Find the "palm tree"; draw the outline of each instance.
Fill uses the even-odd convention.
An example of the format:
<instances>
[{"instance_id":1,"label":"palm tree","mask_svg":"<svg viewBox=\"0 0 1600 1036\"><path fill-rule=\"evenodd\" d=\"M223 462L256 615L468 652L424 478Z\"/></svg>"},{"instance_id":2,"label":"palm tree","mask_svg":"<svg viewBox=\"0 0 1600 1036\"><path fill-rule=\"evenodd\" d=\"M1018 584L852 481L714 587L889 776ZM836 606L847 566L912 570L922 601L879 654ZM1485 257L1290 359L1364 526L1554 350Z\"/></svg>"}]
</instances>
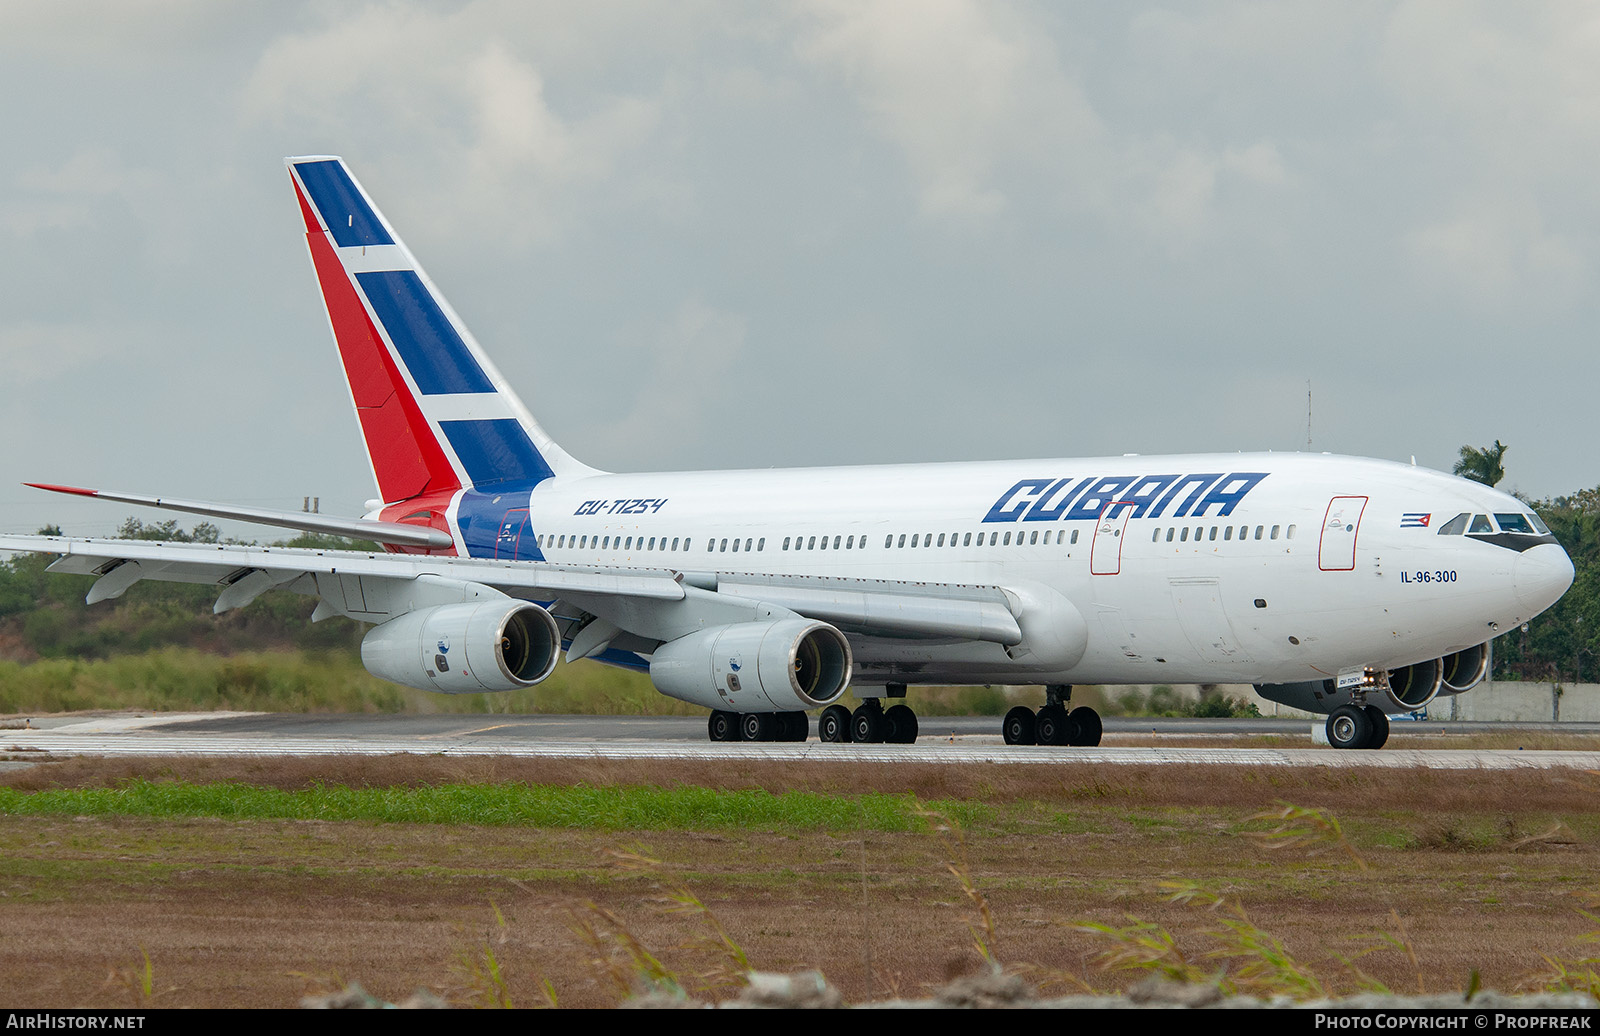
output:
<instances>
[{"instance_id":1,"label":"palm tree","mask_svg":"<svg viewBox=\"0 0 1600 1036\"><path fill-rule=\"evenodd\" d=\"M1490 486L1495 486L1504 478L1503 456L1508 447L1497 439L1492 447L1476 448L1464 444L1460 449L1459 459L1453 467L1453 474Z\"/></svg>"}]
</instances>

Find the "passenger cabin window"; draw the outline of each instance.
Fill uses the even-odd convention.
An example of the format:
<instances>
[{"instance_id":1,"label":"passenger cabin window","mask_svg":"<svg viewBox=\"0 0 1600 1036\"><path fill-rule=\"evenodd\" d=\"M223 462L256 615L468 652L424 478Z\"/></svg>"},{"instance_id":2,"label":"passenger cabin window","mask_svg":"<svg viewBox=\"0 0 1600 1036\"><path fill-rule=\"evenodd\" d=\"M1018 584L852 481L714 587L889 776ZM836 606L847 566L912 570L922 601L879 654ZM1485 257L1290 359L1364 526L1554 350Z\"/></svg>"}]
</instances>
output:
<instances>
[{"instance_id":1,"label":"passenger cabin window","mask_svg":"<svg viewBox=\"0 0 1600 1036\"><path fill-rule=\"evenodd\" d=\"M1286 538L1293 539L1295 535L1296 528L1296 524L1290 524L1286 531Z\"/></svg>"},{"instance_id":2,"label":"passenger cabin window","mask_svg":"<svg viewBox=\"0 0 1600 1036\"><path fill-rule=\"evenodd\" d=\"M785 551L789 550L791 539L790 537L785 537L783 541L781 549Z\"/></svg>"},{"instance_id":3,"label":"passenger cabin window","mask_svg":"<svg viewBox=\"0 0 1600 1036\"><path fill-rule=\"evenodd\" d=\"M1442 536L1449 535L1460 535L1464 533L1468 522L1471 517L1469 513L1463 512L1450 519L1439 528L1437 534Z\"/></svg>"},{"instance_id":4,"label":"passenger cabin window","mask_svg":"<svg viewBox=\"0 0 1600 1036\"><path fill-rule=\"evenodd\" d=\"M1078 542L1079 534L1078 530L1075 529L1071 531L1070 540L1070 544L1075 544Z\"/></svg>"},{"instance_id":5,"label":"passenger cabin window","mask_svg":"<svg viewBox=\"0 0 1600 1036\"><path fill-rule=\"evenodd\" d=\"M1275 540L1279 537L1280 527L1278 524L1271 527L1270 534L1270 539Z\"/></svg>"}]
</instances>

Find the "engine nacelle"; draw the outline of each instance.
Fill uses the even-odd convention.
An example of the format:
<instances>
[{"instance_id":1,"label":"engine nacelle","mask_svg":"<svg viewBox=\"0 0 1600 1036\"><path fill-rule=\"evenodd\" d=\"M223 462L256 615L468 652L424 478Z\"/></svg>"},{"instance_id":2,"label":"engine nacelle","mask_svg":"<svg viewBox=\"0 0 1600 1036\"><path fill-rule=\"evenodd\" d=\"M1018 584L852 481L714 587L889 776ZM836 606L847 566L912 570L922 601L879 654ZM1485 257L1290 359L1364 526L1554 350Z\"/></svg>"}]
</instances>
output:
<instances>
[{"instance_id":1,"label":"engine nacelle","mask_svg":"<svg viewBox=\"0 0 1600 1036\"><path fill-rule=\"evenodd\" d=\"M549 676L557 664L561 642L559 630L552 616L544 609L528 602L502 598L489 601L442 605L405 613L372 629L364 637L361 648L363 664L375 676L402 685L443 693L475 693L511 690L534 685Z\"/></svg>"},{"instance_id":2,"label":"engine nacelle","mask_svg":"<svg viewBox=\"0 0 1600 1036\"><path fill-rule=\"evenodd\" d=\"M1410 665L1389 672L1387 701L1373 701L1388 714L1401 713L1424 709L1440 692L1443 667L1440 659L1432 659Z\"/></svg>"},{"instance_id":3,"label":"engine nacelle","mask_svg":"<svg viewBox=\"0 0 1600 1036\"><path fill-rule=\"evenodd\" d=\"M848 641L838 629L819 621L797 618L766 622L743 622L703 630L663 644L653 653L649 672L653 683L662 694L708 708L743 713L799 711L827 705L839 698L849 684L853 663Z\"/></svg>"},{"instance_id":4,"label":"engine nacelle","mask_svg":"<svg viewBox=\"0 0 1600 1036\"><path fill-rule=\"evenodd\" d=\"M1441 661L1442 669L1442 685L1439 693L1447 696L1461 693L1474 687L1485 678L1488 660L1487 644L1481 644L1444 657Z\"/></svg>"},{"instance_id":5,"label":"engine nacelle","mask_svg":"<svg viewBox=\"0 0 1600 1036\"><path fill-rule=\"evenodd\" d=\"M1441 691L1445 660L1433 659L1389 671L1387 690L1367 689L1367 702L1377 706L1388 714L1412 712L1426 707ZM1278 684L1255 685L1256 692L1268 700L1313 713L1330 714L1336 707L1353 702L1352 688L1339 689L1334 679Z\"/></svg>"}]
</instances>

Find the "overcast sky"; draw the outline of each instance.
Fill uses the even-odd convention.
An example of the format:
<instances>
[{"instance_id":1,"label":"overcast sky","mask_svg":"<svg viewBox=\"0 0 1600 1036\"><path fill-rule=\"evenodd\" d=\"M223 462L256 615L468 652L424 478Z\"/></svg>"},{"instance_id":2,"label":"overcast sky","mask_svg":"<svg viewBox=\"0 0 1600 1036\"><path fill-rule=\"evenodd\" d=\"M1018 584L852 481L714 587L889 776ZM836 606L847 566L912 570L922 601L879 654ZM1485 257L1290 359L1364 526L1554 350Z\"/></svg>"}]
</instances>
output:
<instances>
[{"instance_id":1,"label":"overcast sky","mask_svg":"<svg viewBox=\"0 0 1600 1036\"><path fill-rule=\"evenodd\" d=\"M1600 216L1600 10L1585 2L1077 4L950 0L741 3L62 3L0 2L0 437L0 529L107 533L130 509L48 496L16 485L32 479L296 509L311 494L327 512L354 514L374 491L307 256L283 155L327 153L344 157L544 426L578 458L611 471L1307 448L1307 382L1313 387L1312 448L1450 468L1462 443L1508 442L1506 488L1546 497L1600 484L1594 429Z\"/></svg>"}]
</instances>

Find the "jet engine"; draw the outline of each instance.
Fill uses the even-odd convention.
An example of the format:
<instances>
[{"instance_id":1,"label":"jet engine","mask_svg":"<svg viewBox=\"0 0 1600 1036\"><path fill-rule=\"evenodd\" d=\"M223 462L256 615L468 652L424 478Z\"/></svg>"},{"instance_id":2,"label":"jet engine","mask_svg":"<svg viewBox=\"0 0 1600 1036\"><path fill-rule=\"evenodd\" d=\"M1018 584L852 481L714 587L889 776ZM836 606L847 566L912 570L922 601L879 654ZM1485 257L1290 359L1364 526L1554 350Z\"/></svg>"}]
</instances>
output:
<instances>
[{"instance_id":1,"label":"jet engine","mask_svg":"<svg viewBox=\"0 0 1600 1036\"><path fill-rule=\"evenodd\" d=\"M388 681L425 690L446 693L475 693L510 690L531 686L550 676L556 664L561 644L560 632L553 618L545 609L524 601L501 598L496 600L443 605L408 612L373 628L362 640L362 661L369 672Z\"/></svg>"},{"instance_id":2,"label":"jet engine","mask_svg":"<svg viewBox=\"0 0 1600 1036\"><path fill-rule=\"evenodd\" d=\"M1445 659L1431 659L1389 671L1387 690L1368 688L1367 703L1375 705L1388 714L1412 712L1426 707L1441 691L1447 661L1456 655ZM1328 714L1339 706L1350 703L1353 698L1351 689L1338 689L1335 679L1279 684L1258 684L1255 689L1263 698L1313 713Z\"/></svg>"},{"instance_id":3,"label":"jet engine","mask_svg":"<svg viewBox=\"0 0 1600 1036\"><path fill-rule=\"evenodd\" d=\"M828 705L842 695L850 680L853 662L847 639L837 628L819 621L797 618L766 622L743 622L706 629L663 644L653 653L649 673L654 684L662 694L711 709L742 713L793 712Z\"/></svg>"},{"instance_id":4,"label":"jet engine","mask_svg":"<svg viewBox=\"0 0 1600 1036\"><path fill-rule=\"evenodd\" d=\"M1481 644L1446 656L1441 660L1442 670L1442 685L1439 693L1446 696L1458 694L1470 689L1483 680L1486 674L1488 658L1487 644Z\"/></svg>"}]
</instances>

